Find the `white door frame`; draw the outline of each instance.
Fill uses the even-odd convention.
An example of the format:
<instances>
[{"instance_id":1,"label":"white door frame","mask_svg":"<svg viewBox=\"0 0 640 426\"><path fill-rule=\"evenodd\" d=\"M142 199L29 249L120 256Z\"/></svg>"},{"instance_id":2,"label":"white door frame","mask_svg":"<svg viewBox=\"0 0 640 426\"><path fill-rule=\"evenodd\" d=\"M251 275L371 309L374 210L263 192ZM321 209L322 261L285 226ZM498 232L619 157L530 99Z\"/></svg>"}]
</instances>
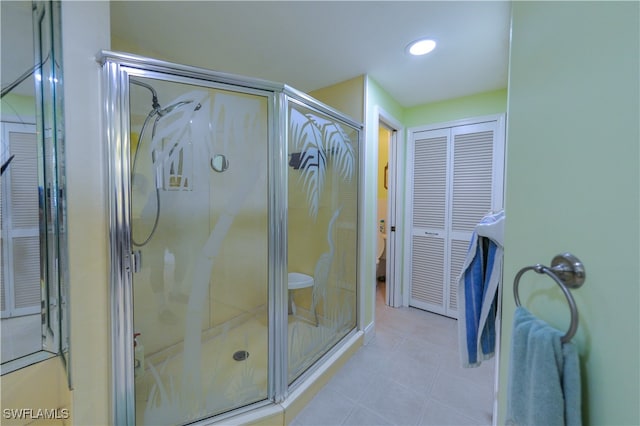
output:
<instances>
[{"instance_id":1,"label":"white door frame","mask_svg":"<svg viewBox=\"0 0 640 426\"><path fill-rule=\"evenodd\" d=\"M387 207L387 216L385 220L387 233L386 244L386 302L389 306L396 307L402 306L402 300L401 271L400 264L402 245L402 230L404 225L402 216L396 214L398 210L398 194L404 194L404 180L399 178L399 172L404 169L398 155L400 147L404 147L405 139L405 130L402 123L382 108L376 106L374 110L375 123L374 127L375 141L374 152L378 153L378 138L380 123L391 131L391 137L389 148L388 188ZM376 291L373 291L373 306L375 306ZM376 181L376 195L377 193L377 179Z\"/></svg>"}]
</instances>

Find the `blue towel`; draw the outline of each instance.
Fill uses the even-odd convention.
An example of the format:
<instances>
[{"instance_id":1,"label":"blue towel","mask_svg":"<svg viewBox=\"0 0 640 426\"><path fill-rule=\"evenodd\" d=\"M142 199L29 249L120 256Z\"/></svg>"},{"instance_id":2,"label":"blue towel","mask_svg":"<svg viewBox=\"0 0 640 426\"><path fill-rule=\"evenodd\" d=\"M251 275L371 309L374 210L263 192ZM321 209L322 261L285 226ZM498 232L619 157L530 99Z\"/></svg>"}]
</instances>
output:
<instances>
[{"instance_id":1,"label":"blue towel","mask_svg":"<svg viewBox=\"0 0 640 426\"><path fill-rule=\"evenodd\" d=\"M561 344L562 332L553 328L541 320L535 317L523 307L517 307L515 312L511 348L508 382L507 411L507 425L552 425L581 425L580 380L579 361L577 351L574 345L570 343Z\"/></svg>"},{"instance_id":2,"label":"blue towel","mask_svg":"<svg viewBox=\"0 0 640 426\"><path fill-rule=\"evenodd\" d=\"M495 353L497 296L499 286L502 280L503 233L504 211L499 213L485 216L475 229L472 235L464 265L458 280L458 323L460 360L463 367L475 367L480 365L483 360L491 358Z\"/></svg>"}]
</instances>

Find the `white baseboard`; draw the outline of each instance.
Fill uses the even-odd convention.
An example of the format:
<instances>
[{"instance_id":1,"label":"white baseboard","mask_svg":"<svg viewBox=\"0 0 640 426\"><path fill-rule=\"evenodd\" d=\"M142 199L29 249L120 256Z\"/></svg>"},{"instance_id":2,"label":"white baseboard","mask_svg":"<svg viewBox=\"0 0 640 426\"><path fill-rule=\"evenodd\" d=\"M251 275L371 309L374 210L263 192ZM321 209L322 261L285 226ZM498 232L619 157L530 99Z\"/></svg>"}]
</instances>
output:
<instances>
[{"instance_id":1,"label":"white baseboard","mask_svg":"<svg viewBox=\"0 0 640 426\"><path fill-rule=\"evenodd\" d=\"M375 323L371 321L364 329L364 345L367 345L375 336Z\"/></svg>"}]
</instances>

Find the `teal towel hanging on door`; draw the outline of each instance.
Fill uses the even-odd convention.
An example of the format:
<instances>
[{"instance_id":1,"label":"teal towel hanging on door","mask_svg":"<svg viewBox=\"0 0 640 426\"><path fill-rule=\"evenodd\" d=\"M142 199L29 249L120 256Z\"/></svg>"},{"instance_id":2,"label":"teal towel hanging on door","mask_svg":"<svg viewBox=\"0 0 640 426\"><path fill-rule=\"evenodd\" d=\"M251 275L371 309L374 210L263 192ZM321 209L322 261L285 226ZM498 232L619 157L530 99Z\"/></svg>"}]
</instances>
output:
<instances>
[{"instance_id":1,"label":"teal towel hanging on door","mask_svg":"<svg viewBox=\"0 0 640 426\"><path fill-rule=\"evenodd\" d=\"M517 307L515 312L508 380L507 425L544 425L548 426L561 425L573 426L581 425L581 402L579 361L576 347L571 343L561 343L562 333L536 317L523 307Z\"/></svg>"}]
</instances>

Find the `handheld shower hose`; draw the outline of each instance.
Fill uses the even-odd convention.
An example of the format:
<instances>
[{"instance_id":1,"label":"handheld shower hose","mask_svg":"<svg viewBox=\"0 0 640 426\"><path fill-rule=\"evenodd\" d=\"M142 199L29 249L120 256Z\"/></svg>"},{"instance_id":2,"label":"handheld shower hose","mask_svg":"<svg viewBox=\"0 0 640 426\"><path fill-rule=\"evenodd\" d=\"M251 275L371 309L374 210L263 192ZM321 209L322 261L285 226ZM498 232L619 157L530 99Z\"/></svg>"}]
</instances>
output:
<instances>
[{"instance_id":1,"label":"handheld shower hose","mask_svg":"<svg viewBox=\"0 0 640 426\"><path fill-rule=\"evenodd\" d=\"M135 84L146 88L152 92L152 109L144 120L143 124L134 153L132 165L132 187L134 182L137 158L141 146L144 139L144 135L150 119L155 117L152 129L151 141L155 136L157 125L160 119L170 113L177 108L187 105L193 102L192 100L180 101L163 108L159 105L157 93L151 85L132 79L130 81ZM156 231L159 223L161 203L160 202L160 188L155 184L155 190L156 208L154 222L151 230L148 236L141 241L136 241L132 233L131 240L133 245L137 247L142 247L149 243ZM202 107L198 103L193 111L197 111ZM152 154L152 164L156 161Z\"/></svg>"}]
</instances>

